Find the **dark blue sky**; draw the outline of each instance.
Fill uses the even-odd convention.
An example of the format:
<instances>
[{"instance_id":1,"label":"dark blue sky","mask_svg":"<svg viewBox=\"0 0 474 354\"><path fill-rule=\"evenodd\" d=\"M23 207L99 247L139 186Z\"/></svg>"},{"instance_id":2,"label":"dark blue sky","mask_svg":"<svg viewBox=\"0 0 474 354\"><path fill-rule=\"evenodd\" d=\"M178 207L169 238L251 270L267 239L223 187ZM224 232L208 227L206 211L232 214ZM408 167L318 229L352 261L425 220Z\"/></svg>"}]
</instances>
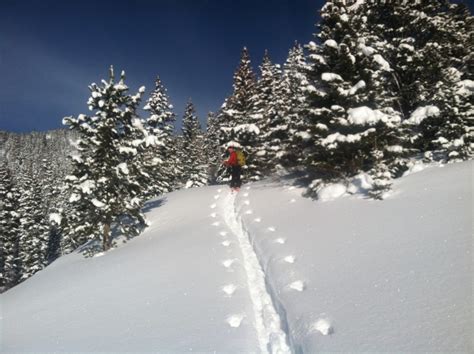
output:
<instances>
[{"instance_id":1,"label":"dark blue sky","mask_svg":"<svg viewBox=\"0 0 474 354\"><path fill-rule=\"evenodd\" d=\"M87 113L88 84L107 78L109 64L113 64L117 71L126 70L128 86L133 90L144 84L147 89L145 98L154 87L154 80L157 74L162 78L179 118L189 97L193 99L202 121L209 110L217 110L232 90L232 77L239 60L242 47L247 45L256 70L267 47L274 62L282 63L295 39L304 44L312 39L318 12L324 0L139 0L135 1L51 0L0 0L0 130L23 132L60 128L63 116Z\"/></svg>"}]
</instances>

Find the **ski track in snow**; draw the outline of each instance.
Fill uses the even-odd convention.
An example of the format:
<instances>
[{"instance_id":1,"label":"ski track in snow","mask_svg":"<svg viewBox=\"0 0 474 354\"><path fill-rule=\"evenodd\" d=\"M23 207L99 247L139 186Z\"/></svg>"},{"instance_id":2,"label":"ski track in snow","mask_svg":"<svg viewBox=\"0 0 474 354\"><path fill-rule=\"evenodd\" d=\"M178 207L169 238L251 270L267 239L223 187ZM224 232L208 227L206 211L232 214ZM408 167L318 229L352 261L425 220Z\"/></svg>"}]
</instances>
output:
<instances>
[{"instance_id":1,"label":"ski track in snow","mask_svg":"<svg viewBox=\"0 0 474 354\"><path fill-rule=\"evenodd\" d=\"M248 235L235 209L235 194L230 193L221 199L224 219L230 231L236 239L241 251L243 257L242 261L247 277L247 285L249 293L253 306L255 322L255 327L260 348L261 353L292 353L287 343L287 337L281 326L281 320L275 308L270 295L267 291L265 280L265 275ZM238 327L246 315L232 315L227 318L227 323L232 327ZM235 259L228 259L222 263L227 269L231 266ZM232 286L222 290L229 296L236 290ZM251 188L246 187L247 191Z\"/></svg>"}]
</instances>

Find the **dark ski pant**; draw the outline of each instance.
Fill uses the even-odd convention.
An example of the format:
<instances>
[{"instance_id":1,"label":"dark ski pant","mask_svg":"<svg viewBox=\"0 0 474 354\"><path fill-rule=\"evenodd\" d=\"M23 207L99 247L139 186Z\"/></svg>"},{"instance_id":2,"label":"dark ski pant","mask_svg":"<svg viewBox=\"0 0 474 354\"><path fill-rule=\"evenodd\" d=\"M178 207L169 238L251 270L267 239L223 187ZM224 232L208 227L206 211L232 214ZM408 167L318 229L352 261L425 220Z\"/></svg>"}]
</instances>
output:
<instances>
[{"instance_id":1,"label":"dark ski pant","mask_svg":"<svg viewBox=\"0 0 474 354\"><path fill-rule=\"evenodd\" d=\"M231 176L232 178L230 183L230 187L233 188L240 188L242 183L241 182L241 166L231 166Z\"/></svg>"}]
</instances>

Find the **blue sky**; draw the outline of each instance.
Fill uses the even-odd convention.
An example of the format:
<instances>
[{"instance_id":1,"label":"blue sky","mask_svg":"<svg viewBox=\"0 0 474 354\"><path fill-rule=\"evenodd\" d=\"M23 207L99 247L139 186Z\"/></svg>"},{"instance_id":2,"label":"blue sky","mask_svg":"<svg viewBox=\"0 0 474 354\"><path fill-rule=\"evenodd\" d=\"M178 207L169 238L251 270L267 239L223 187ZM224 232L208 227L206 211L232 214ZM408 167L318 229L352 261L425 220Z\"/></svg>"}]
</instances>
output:
<instances>
[{"instance_id":1,"label":"blue sky","mask_svg":"<svg viewBox=\"0 0 474 354\"><path fill-rule=\"evenodd\" d=\"M128 86L135 91L142 85L147 87L146 98L153 88L156 75L160 75L179 118L189 97L194 101L202 122L209 110L216 111L232 90L232 77L239 60L242 47L248 46L255 70L260 62L265 49L269 50L273 61L282 63L295 39L304 44L312 39L319 10L324 0L135 0L120 1L64 0L0 0L0 116L0 129L17 132L42 131L61 127L62 117L87 112L88 85L107 77L109 65L113 64L117 71L126 70Z\"/></svg>"}]
</instances>

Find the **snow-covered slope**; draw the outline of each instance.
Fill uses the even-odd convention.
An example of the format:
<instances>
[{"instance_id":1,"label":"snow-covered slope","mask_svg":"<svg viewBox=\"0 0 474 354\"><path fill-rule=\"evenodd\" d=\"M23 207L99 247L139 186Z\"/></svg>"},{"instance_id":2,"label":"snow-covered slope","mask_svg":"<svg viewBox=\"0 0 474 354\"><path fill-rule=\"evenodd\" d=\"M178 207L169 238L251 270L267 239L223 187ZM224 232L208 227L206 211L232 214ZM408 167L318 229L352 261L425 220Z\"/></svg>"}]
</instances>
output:
<instances>
[{"instance_id":1,"label":"snow-covered slope","mask_svg":"<svg viewBox=\"0 0 474 354\"><path fill-rule=\"evenodd\" d=\"M316 202L300 197L301 190L277 182L267 181L245 186L237 196L231 195L226 187L209 187L175 192L147 204L147 214L152 224L141 236L101 256L86 259L77 253L63 257L25 282L2 295L2 351L67 352L132 352L155 351L178 352L193 351L214 352L322 352L334 351L415 352L469 352L473 350L472 287L472 161L440 167L433 167L396 181L393 195L383 201L375 201L355 196L324 202Z\"/></svg>"},{"instance_id":2,"label":"snow-covered slope","mask_svg":"<svg viewBox=\"0 0 474 354\"><path fill-rule=\"evenodd\" d=\"M393 196L383 201L352 198L343 198L329 202L314 202L298 197L299 191L277 185L273 188L256 186L249 191L249 207L243 206L243 219L250 235L257 235L255 246L265 267L270 286L277 295L281 307L285 309L292 345L296 352L361 352L415 352L473 352L472 243L472 161L439 168L435 167L407 176L395 183ZM246 216L246 209L254 212Z\"/></svg>"}]
</instances>

